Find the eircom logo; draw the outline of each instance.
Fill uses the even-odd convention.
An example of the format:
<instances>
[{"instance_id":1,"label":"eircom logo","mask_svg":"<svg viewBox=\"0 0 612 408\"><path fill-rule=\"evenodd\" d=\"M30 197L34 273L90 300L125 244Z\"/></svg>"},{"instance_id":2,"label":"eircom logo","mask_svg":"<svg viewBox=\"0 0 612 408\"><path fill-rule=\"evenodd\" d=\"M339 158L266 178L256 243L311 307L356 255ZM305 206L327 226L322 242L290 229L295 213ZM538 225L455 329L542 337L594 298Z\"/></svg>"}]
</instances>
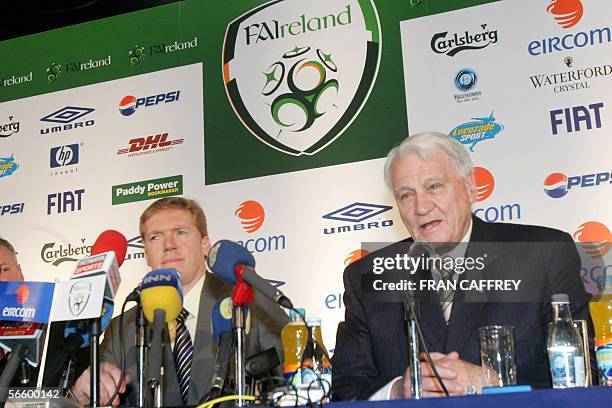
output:
<instances>
[{"instance_id":1,"label":"eircom logo","mask_svg":"<svg viewBox=\"0 0 612 408\"><path fill-rule=\"evenodd\" d=\"M254 200L248 200L241 203L235 211L235 215L238 217L243 228L247 233L252 234L259 230L263 225L266 215L264 208L260 203ZM282 234L278 235L255 237L244 240L236 241L252 253L259 253L264 252L286 250L286 236Z\"/></svg>"},{"instance_id":2,"label":"eircom logo","mask_svg":"<svg viewBox=\"0 0 612 408\"><path fill-rule=\"evenodd\" d=\"M547 12L553 15L555 20L561 27L566 28L572 27L578 23L582 17L583 13L583 6L580 0L552 0L546 9Z\"/></svg>"},{"instance_id":3,"label":"eircom logo","mask_svg":"<svg viewBox=\"0 0 612 408\"><path fill-rule=\"evenodd\" d=\"M522 215L521 211L521 207L519 203L512 203L483 207L478 207L473 209L474 214L488 222L500 222L515 221L521 219ZM483 167L474 167L474 176L476 184L476 202L482 202L488 199L493 193L495 186L495 180L493 174L487 169Z\"/></svg>"},{"instance_id":4,"label":"eircom logo","mask_svg":"<svg viewBox=\"0 0 612 408\"><path fill-rule=\"evenodd\" d=\"M494 178L492 173L483 167L474 167L474 175L476 183L476 188L477 192L476 201L479 202L486 200L493 192L495 184Z\"/></svg>"},{"instance_id":5,"label":"eircom logo","mask_svg":"<svg viewBox=\"0 0 612 408\"><path fill-rule=\"evenodd\" d=\"M595 221L591 221L581 224L577 230L573 235L574 239L579 242L584 252L593 259L597 259L601 258L607 254L612 246L612 234L606 225Z\"/></svg>"},{"instance_id":6,"label":"eircom logo","mask_svg":"<svg viewBox=\"0 0 612 408\"><path fill-rule=\"evenodd\" d=\"M27 285L23 284L19 286L16 292L17 302L20 306L21 305L25 304L29 297L29 288Z\"/></svg>"},{"instance_id":7,"label":"eircom logo","mask_svg":"<svg viewBox=\"0 0 612 408\"><path fill-rule=\"evenodd\" d=\"M350 252L347 256L344 261L344 265L347 266L357 261L366 256L370 253L368 250L361 249L357 249Z\"/></svg>"},{"instance_id":8,"label":"eircom logo","mask_svg":"<svg viewBox=\"0 0 612 408\"><path fill-rule=\"evenodd\" d=\"M264 144L289 155L313 155L329 145L345 131L356 118L369 96L377 76L381 53L381 31L376 8L373 0L343 3L324 0L312 0L305 2L286 0L278 0L268 2L248 11L230 23L226 31L222 58L224 83L229 100L236 114L245 127Z\"/></svg>"},{"instance_id":9,"label":"eircom logo","mask_svg":"<svg viewBox=\"0 0 612 408\"><path fill-rule=\"evenodd\" d=\"M137 98L135 96L129 95L122 98L119 105L119 111L124 116L131 116L137 109L142 107L146 108L155 106L161 103L169 103L179 101L180 91L178 90L145 97Z\"/></svg>"},{"instance_id":10,"label":"eircom logo","mask_svg":"<svg viewBox=\"0 0 612 408\"><path fill-rule=\"evenodd\" d=\"M547 195L552 198L560 198L565 196L571 189L576 188L583 189L581 188L593 187L612 184L612 172L601 172L599 173L594 173L568 177L562 173L552 173L545 178L544 183L544 190Z\"/></svg>"},{"instance_id":11,"label":"eircom logo","mask_svg":"<svg viewBox=\"0 0 612 408\"><path fill-rule=\"evenodd\" d=\"M239 217L241 223L246 232L250 233L254 233L256 231L262 226L265 219L265 211L263 207L259 202L252 200L242 202L239 207L235 211L235 215Z\"/></svg>"}]
</instances>

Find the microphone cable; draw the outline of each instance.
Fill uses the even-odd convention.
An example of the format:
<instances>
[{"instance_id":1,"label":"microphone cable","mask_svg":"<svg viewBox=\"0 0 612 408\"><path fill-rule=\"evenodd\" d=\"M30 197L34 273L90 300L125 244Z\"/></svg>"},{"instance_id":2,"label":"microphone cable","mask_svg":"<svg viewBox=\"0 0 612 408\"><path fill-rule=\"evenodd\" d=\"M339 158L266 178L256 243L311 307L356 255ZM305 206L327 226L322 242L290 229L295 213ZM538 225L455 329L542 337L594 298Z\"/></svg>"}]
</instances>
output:
<instances>
[{"instance_id":1,"label":"microphone cable","mask_svg":"<svg viewBox=\"0 0 612 408\"><path fill-rule=\"evenodd\" d=\"M411 316L415 323L420 341L420 342L423 347L426 358L433 372L436 379L439 383L445 395L445 396L449 397L449 393L434 364L431 358L429 350L426 343L426 340L421 330L420 323L412 306L409 307Z\"/></svg>"},{"instance_id":2,"label":"microphone cable","mask_svg":"<svg viewBox=\"0 0 612 408\"><path fill-rule=\"evenodd\" d=\"M121 372L119 380L115 385L115 390L109 400L104 406L112 406L112 401L116 398L119 393L120 387L124 380L125 376L125 363L126 357L123 328L124 318L124 314L126 306L130 299L126 298L122 304L121 313L119 317L119 334L120 356L120 368Z\"/></svg>"}]
</instances>

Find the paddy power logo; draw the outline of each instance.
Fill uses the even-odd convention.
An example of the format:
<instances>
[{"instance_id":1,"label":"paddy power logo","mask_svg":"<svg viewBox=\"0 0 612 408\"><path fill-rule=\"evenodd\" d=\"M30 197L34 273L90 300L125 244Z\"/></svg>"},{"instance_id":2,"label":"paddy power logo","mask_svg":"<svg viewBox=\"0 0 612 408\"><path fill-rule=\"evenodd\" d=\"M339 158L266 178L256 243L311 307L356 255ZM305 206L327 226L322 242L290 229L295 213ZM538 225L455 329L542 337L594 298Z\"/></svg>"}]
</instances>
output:
<instances>
[{"instance_id":1,"label":"paddy power logo","mask_svg":"<svg viewBox=\"0 0 612 408\"><path fill-rule=\"evenodd\" d=\"M372 0L348 0L343 2L284 0L275 0L252 9L229 24L225 36L223 54L223 75L228 98L237 116L248 130L265 145L291 155L313 155L330 144L346 130L357 116L367 100L377 75L381 51L381 32L377 12Z\"/></svg>"}]
</instances>

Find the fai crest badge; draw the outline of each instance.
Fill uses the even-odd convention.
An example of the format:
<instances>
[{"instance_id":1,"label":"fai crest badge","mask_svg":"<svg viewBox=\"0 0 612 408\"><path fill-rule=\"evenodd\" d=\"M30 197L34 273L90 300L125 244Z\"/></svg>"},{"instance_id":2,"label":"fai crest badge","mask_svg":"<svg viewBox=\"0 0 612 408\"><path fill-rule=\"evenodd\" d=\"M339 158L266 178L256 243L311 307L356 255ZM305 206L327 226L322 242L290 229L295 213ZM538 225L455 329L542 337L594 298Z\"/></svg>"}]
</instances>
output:
<instances>
[{"instance_id":1,"label":"fai crest badge","mask_svg":"<svg viewBox=\"0 0 612 408\"><path fill-rule=\"evenodd\" d=\"M71 286L69 296L69 304L70 310L74 316L78 316L82 313L86 306L90 297L92 286L90 282L84 281L77 281Z\"/></svg>"},{"instance_id":2,"label":"fai crest badge","mask_svg":"<svg viewBox=\"0 0 612 408\"><path fill-rule=\"evenodd\" d=\"M381 31L376 8L372 0L348 0L343 2L324 0L275 0L249 11L228 25L224 42L223 57L223 77L228 98L236 114L247 129L262 142L285 153L293 155L313 155L330 144L346 130L364 106L377 76L381 52Z\"/></svg>"}]
</instances>

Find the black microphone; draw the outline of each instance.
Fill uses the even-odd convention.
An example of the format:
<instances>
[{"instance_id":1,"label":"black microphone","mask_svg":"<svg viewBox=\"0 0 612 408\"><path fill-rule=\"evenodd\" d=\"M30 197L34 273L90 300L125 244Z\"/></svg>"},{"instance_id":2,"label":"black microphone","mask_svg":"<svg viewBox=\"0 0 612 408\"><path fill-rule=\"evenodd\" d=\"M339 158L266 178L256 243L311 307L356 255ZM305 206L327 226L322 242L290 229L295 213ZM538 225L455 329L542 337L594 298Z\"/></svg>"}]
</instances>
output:
<instances>
[{"instance_id":1,"label":"black microphone","mask_svg":"<svg viewBox=\"0 0 612 408\"><path fill-rule=\"evenodd\" d=\"M43 378L43 387L54 387L62 382L62 377L66 375L65 369L80 348L87 348L90 344L90 335L88 330L89 322L85 320L68 321L64 330L64 339L53 357L47 361ZM112 318L114 303L104 299L102 308L101 325L101 330L105 330L108 326Z\"/></svg>"},{"instance_id":2,"label":"black microphone","mask_svg":"<svg viewBox=\"0 0 612 408\"><path fill-rule=\"evenodd\" d=\"M242 278L256 290L277 303L281 306L290 309L294 308L291 302L283 293L257 274L254 269L255 265L255 260L252 254L248 250L237 243L227 240L219 240L210 250L207 262L209 270L223 281L232 284L236 284L236 268L242 268Z\"/></svg>"},{"instance_id":3,"label":"black microphone","mask_svg":"<svg viewBox=\"0 0 612 408\"><path fill-rule=\"evenodd\" d=\"M232 354L233 344L232 321L232 300L229 296L224 299L217 301L212 310L212 333L217 343L217 351L208 392L200 403L207 402L220 396L222 392L228 372L230 359Z\"/></svg>"}]
</instances>

